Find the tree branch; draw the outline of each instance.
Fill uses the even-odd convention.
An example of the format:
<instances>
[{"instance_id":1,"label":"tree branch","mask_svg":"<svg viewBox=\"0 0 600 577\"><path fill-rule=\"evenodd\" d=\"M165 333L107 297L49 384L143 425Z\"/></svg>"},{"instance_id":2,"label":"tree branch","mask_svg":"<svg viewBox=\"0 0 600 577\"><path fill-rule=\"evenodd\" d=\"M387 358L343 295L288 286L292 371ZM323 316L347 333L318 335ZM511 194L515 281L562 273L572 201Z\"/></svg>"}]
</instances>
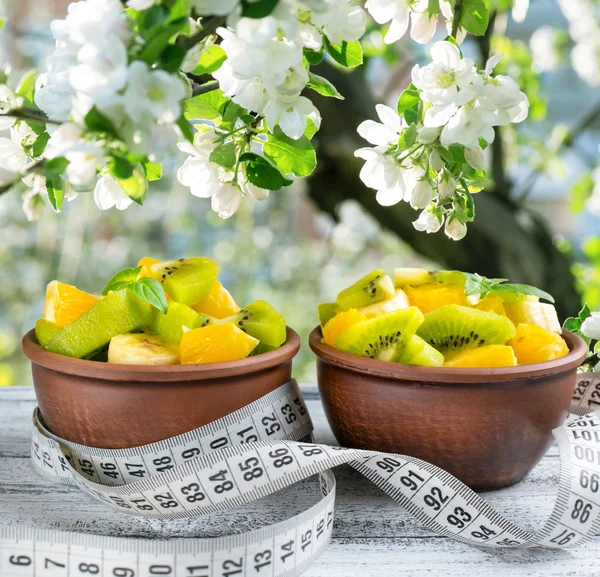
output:
<instances>
[{"instance_id":1,"label":"tree branch","mask_svg":"<svg viewBox=\"0 0 600 577\"><path fill-rule=\"evenodd\" d=\"M29 120L46 124L60 125L64 122L49 119L46 114L41 111L28 108L19 108L11 110L7 112L1 112L0 117L10 117L22 120Z\"/></svg>"},{"instance_id":2,"label":"tree branch","mask_svg":"<svg viewBox=\"0 0 600 577\"><path fill-rule=\"evenodd\" d=\"M202 28L194 34L190 36L178 36L176 43L182 46L187 50L189 50L209 36L215 33L218 28L226 23L225 17L218 17L214 16L202 22Z\"/></svg>"},{"instance_id":3,"label":"tree branch","mask_svg":"<svg viewBox=\"0 0 600 577\"><path fill-rule=\"evenodd\" d=\"M195 86L193 89L193 97L197 96L219 89L219 81L214 82L210 83L199 86Z\"/></svg>"}]
</instances>

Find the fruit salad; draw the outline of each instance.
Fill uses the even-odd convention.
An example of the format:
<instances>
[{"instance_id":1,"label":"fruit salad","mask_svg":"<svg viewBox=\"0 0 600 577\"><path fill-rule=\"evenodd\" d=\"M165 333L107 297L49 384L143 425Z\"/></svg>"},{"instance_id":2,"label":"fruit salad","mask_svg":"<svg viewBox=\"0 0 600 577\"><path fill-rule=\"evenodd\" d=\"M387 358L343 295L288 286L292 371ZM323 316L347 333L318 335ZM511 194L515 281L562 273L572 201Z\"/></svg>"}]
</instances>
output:
<instances>
[{"instance_id":1,"label":"fruit salad","mask_svg":"<svg viewBox=\"0 0 600 577\"><path fill-rule=\"evenodd\" d=\"M382 269L375 270L338 294L336 302L319 304L318 309L324 343L339 350L367 358L419 366L467 368L485 368L515 366L544 362L566 356L569 352L551 295L530 285L508 283L506 279L487 279L478 275L456 271L432 271L410 268L397 268L393 278Z\"/></svg>"},{"instance_id":2,"label":"fruit salad","mask_svg":"<svg viewBox=\"0 0 600 577\"><path fill-rule=\"evenodd\" d=\"M88 294L71 285L53 281L48 285L43 316L36 324L35 333L39 345L51 352L70 357L120 364L139 365L194 365L238 360L277 349L286 341L286 321L268 302L258 300L241 309L227 290L218 280L219 266L209 258L200 257L166 261L144 258L135 267L120 271L108 283L100 295Z\"/></svg>"}]
</instances>

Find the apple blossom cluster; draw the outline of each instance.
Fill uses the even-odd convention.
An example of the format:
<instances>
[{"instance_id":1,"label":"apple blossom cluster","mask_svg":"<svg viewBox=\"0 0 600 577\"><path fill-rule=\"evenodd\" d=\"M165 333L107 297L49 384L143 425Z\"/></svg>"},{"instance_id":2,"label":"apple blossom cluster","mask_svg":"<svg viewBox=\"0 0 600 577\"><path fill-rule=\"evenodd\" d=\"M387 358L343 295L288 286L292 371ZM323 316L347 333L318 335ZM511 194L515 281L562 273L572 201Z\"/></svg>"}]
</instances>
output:
<instances>
[{"instance_id":1,"label":"apple blossom cluster","mask_svg":"<svg viewBox=\"0 0 600 577\"><path fill-rule=\"evenodd\" d=\"M381 123L367 120L358 127L359 134L374 146L358 149L354 155L365 160L360 176L364 183L377 191L377 201L386 207L404 201L422 212L414 223L416 230L434 233L444 226L446 235L455 240L463 239L467 231L467 223L474 219L473 193L480 191L485 183L484 148L495 139L494 127L523 121L528 115L528 100L515 81L507 76L492 74L502 56L498 54L489 59L484 70L478 70L471 58L463 58L458 47L449 40L434 43L431 52L432 62L423 68L416 64L412 71L412 84L399 98L397 112L382 104L376 107Z\"/></svg>"},{"instance_id":2,"label":"apple blossom cluster","mask_svg":"<svg viewBox=\"0 0 600 577\"><path fill-rule=\"evenodd\" d=\"M569 33L574 42L571 52L572 66L580 77L592 86L600 86L600 5L593 0L557 0L563 14L569 23Z\"/></svg>"}]
</instances>

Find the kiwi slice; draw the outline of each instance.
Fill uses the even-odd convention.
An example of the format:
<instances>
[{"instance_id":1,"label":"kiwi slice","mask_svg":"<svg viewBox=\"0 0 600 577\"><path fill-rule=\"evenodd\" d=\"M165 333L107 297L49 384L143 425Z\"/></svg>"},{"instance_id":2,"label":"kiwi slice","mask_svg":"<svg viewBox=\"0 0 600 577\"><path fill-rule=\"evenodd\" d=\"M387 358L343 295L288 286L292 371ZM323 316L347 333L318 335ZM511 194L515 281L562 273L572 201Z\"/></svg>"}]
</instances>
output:
<instances>
[{"instance_id":1,"label":"kiwi slice","mask_svg":"<svg viewBox=\"0 0 600 577\"><path fill-rule=\"evenodd\" d=\"M46 347L48 344L57 333L61 331L61 328L54 324L44 319L41 319L36 322L35 331L36 340L41 347Z\"/></svg>"},{"instance_id":2,"label":"kiwi slice","mask_svg":"<svg viewBox=\"0 0 600 577\"><path fill-rule=\"evenodd\" d=\"M259 340L261 345L276 348L280 347L286 340L286 323L284 318L273 306L263 300L258 300L243 308L239 313L226 318L213 321L219 324L228 322L234 324L249 335Z\"/></svg>"},{"instance_id":3,"label":"kiwi slice","mask_svg":"<svg viewBox=\"0 0 600 577\"><path fill-rule=\"evenodd\" d=\"M151 306L143 301L129 290L110 292L98 302L74 321L66 326L52 338L46 347L47 350L61 355L78 358L90 358L98 351L106 347L114 336L138 331L149 324L151 319Z\"/></svg>"},{"instance_id":4,"label":"kiwi slice","mask_svg":"<svg viewBox=\"0 0 600 577\"><path fill-rule=\"evenodd\" d=\"M461 271L429 271L425 269L417 268L396 268L394 272L394 283L395 287L400 288L407 286L416 287L433 283L449 285L455 285L464 287L466 283L466 277Z\"/></svg>"},{"instance_id":5,"label":"kiwi slice","mask_svg":"<svg viewBox=\"0 0 600 577\"><path fill-rule=\"evenodd\" d=\"M383 269L378 269L366 275L354 284L340 292L337 297L337 304L342 311L354 308L364 307L391 297L395 294L394 284L391 278L387 275Z\"/></svg>"},{"instance_id":6,"label":"kiwi slice","mask_svg":"<svg viewBox=\"0 0 600 577\"><path fill-rule=\"evenodd\" d=\"M393 362L399 359L406 344L423 321L423 315L417 307L410 307L405 309L395 311L355 324L338 337L336 344L337 349L363 357Z\"/></svg>"},{"instance_id":7,"label":"kiwi slice","mask_svg":"<svg viewBox=\"0 0 600 577\"><path fill-rule=\"evenodd\" d=\"M408 340L397 361L398 363L421 366L443 366L444 362L444 356L420 337L415 334Z\"/></svg>"},{"instance_id":8,"label":"kiwi slice","mask_svg":"<svg viewBox=\"0 0 600 577\"><path fill-rule=\"evenodd\" d=\"M169 301L168 306L168 310L165 315L157 309L153 308L152 313L152 319L150 325L151 330L161 336L167 341L171 343L180 343L184 333L183 328L193 329L206 326L211 322L210 317L198 313L190 307L184 304L173 301Z\"/></svg>"},{"instance_id":9,"label":"kiwi slice","mask_svg":"<svg viewBox=\"0 0 600 577\"><path fill-rule=\"evenodd\" d=\"M203 257L160 262L150 266L149 271L152 276L162 284L166 292L174 300L189 305L197 303L202 300L209 294L213 284L219 274L219 267L213 260Z\"/></svg>"},{"instance_id":10,"label":"kiwi slice","mask_svg":"<svg viewBox=\"0 0 600 577\"><path fill-rule=\"evenodd\" d=\"M425 315L425 320L418 330L418 335L440 352L448 359L463 351L481 346L493 344L503 344L515 336L515 327L509 319L493 312L483 311L459 305L446 305L430 312Z\"/></svg>"},{"instance_id":11,"label":"kiwi slice","mask_svg":"<svg viewBox=\"0 0 600 577\"><path fill-rule=\"evenodd\" d=\"M337 314L339 308L337 303L322 303L318 305L318 311L320 323L323 328L327 323L332 318Z\"/></svg>"}]
</instances>

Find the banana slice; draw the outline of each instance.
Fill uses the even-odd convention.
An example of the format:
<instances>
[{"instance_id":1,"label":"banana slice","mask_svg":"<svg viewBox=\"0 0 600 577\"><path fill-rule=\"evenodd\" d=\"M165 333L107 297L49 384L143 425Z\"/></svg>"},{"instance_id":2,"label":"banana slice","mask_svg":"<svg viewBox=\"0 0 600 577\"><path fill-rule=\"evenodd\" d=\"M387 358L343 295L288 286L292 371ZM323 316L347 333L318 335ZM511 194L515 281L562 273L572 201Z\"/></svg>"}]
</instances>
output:
<instances>
[{"instance_id":1,"label":"banana slice","mask_svg":"<svg viewBox=\"0 0 600 577\"><path fill-rule=\"evenodd\" d=\"M175 365L180 364L180 356L179 345L170 343L158 335L141 333L143 334L126 334L113 337L110 342L108 353L108 362L116 364L141 365Z\"/></svg>"}]
</instances>

